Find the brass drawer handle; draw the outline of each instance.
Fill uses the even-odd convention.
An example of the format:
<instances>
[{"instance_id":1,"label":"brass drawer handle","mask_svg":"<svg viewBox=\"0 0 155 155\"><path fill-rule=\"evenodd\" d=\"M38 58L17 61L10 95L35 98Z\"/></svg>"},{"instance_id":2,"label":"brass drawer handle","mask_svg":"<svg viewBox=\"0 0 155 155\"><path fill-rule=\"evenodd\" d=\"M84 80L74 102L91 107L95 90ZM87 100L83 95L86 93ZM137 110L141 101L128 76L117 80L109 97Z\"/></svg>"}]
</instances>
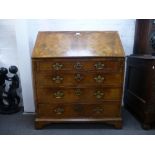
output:
<instances>
[{"instance_id":1,"label":"brass drawer handle","mask_svg":"<svg viewBox=\"0 0 155 155\"><path fill-rule=\"evenodd\" d=\"M104 109L99 107L97 107L93 110L96 114L100 114L103 113Z\"/></svg>"},{"instance_id":2,"label":"brass drawer handle","mask_svg":"<svg viewBox=\"0 0 155 155\"><path fill-rule=\"evenodd\" d=\"M82 68L82 64L79 62L77 62L74 66L74 68L78 70Z\"/></svg>"},{"instance_id":3,"label":"brass drawer handle","mask_svg":"<svg viewBox=\"0 0 155 155\"><path fill-rule=\"evenodd\" d=\"M63 65L64 64L56 63L54 65L53 63L53 67L55 70L59 70L62 69Z\"/></svg>"},{"instance_id":4,"label":"brass drawer handle","mask_svg":"<svg viewBox=\"0 0 155 155\"><path fill-rule=\"evenodd\" d=\"M103 63L99 62L94 65L95 66L97 70L99 70L103 69L103 68L105 65Z\"/></svg>"},{"instance_id":5,"label":"brass drawer handle","mask_svg":"<svg viewBox=\"0 0 155 155\"><path fill-rule=\"evenodd\" d=\"M64 113L64 109L59 107L55 109L54 108L54 112L58 115L60 115Z\"/></svg>"},{"instance_id":6,"label":"brass drawer handle","mask_svg":"<svg viewBox=\"0 0 155 155\"><path fill-rule=\"evenodd\" d=\"M54 97L58 99L63 98L64 97L64 93L62 91L58 91L54 93Z\"/></svg>"},{"instance_id":7,"label":"brass drawer handle","mask_svg":"<svg viewBox=\"0 0 155 155\"><path fill-rule=\"evenodd\" d=\"M95 95L97 99L101 99L103 97L104 93L98 90L99 91L97 91L93 94Z\"/></svg>"},{"instance_id":8,"label":"brass drawer handle","mask_svg":"<svg viewBox=\"0 0 155 155\"><path fill-rule=\"evenodd\" d=\"M63 80L63 78L59 76L55 76L57 77L53 77L53 81L58 84L62 82Z\"/></svg>"},{"instance_id":9,"label":"brass drawer handle","mask_svg":"<svg viewBox=\"0 0 155 155\"><path fill-rule=\"evenodd\" d=\"M93 79L98 83L104 82L103 81L104 79L105 78L100 75L99 75Z\"/></svg>"},{"instance_id":10,"label":"brass drawer handle","mask_svg":"<svg viewBox=\"0 0 155 155\"><path fill-rule=\"evenodd\" d=\"M80 81L84 78L81 76L82 75L78 73L77 75L76 73L75 80Z\"/></svg>"},{"instance_id":11,"label":"brass drawer handle","mask_svg":"<svg viewBox=\"0 0 155 155\"><path fill-rule=\"evenodd\" d=\"M82 92L81 91L80 89L76 89L75 92L76 95L79 96L80 96Z\"/></svg>"}]
</instances>

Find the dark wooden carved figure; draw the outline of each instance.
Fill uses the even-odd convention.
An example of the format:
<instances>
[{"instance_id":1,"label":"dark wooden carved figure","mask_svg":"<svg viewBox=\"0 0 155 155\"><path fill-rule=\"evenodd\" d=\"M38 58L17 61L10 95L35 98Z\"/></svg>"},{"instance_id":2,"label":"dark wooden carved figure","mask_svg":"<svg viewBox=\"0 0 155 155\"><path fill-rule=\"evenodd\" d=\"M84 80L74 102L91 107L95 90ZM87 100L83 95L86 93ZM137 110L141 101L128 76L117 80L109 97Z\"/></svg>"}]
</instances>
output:
<instances>
[{"instance_id":1,"label":"dark wooden carved figure","mask_svg":"<svg viewBox=\"0 0 155 155\"><path fill-rule=\"evenodd\" d=\"M17 93L17 89L19 88L19 78L17 74L18 70L19 69L15 66L11 66L9 69L9 72L14 75L12 77L8 77L7 75L8 71L7 69L2 67L1 69L0 67L0 113L7 114L13 113L18 111L20 110L19 106L20 100L20 98ZM7 92L6 92L5 88L6 86L5 82L6 80L10 82L9 88Z\"/></svg>"},{"instance_id":2,"label":"dark wooden carved figure","mask_svg":"<svg viewBox=\"0 0 155 155\"><path fill-rule=\"evenodd\" d=\"M8 70L6 68L2 67L1 69L0 67L0 106L1 108L5 106L5 107L8 105L4 104L6 97L6 93L5 88L6 86L5 81L9 79L8 78L7 76Z\"/></svg>"}]
</instances>

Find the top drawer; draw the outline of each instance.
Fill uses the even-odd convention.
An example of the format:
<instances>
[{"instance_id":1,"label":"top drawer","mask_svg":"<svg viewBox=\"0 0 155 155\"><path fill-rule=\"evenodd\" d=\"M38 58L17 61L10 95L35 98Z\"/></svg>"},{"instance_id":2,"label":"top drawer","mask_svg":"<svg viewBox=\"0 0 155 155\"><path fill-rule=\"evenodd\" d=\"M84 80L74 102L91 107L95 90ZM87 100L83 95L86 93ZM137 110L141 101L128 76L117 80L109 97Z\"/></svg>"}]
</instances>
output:
<instances>
[{"instance_id":1,"label":"top drawer","mask_svg":"<svg viewBox=\"0 0 155 155\"><path fill-rule=\"evenodd\" d=\"M37 70L40 71L50 71L48 70L57 71L76 71L74 72L81 71L113 71L118 71L123 68L121 67L124 66L124 62L123 59L101 58L103 59L99 58L100 59L46 59L48 60L44 59L40 60L37 62Z\"/></svg>"}]
</instances>

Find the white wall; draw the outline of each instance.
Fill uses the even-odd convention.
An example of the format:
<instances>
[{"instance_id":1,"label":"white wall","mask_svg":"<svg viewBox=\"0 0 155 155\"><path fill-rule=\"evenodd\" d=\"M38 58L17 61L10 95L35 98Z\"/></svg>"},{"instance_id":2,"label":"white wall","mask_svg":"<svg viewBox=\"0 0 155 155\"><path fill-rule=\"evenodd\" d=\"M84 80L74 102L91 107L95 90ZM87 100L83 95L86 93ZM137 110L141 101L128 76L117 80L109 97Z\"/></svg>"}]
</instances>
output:
<instances>
[{"instance_id":1,"label":"white wall","mask_svg":"<svg viewBox=\"0 0 155 155\"><path fill-rule=\"evenodd\" d=\"M22 90L23 99L24 111L27 112L33 112L35 111L34 102L33 92L32 81L32 74L31 59L31 55L29 45L28 31L27 26L27 21L23 20L17 20L16 23L16 27L15 25L16 31L16 35L17 47L17 51L19 66L20 75Z\"/></svg>"},{"instance_id":2,"label":"white wall","mask_svg":"<svg viewBox=\"0 0 155 155\"><path fill-rule=\"evenodd\" d=\"M1 66L8 67L13 64L16 65L18 65L17 56L16 38L15 27L15 25L14 27L15 21L13 20L0 20L0 68Z\"/></svg>"},{"instance_id":3,"label":"white wall","mask_svg":"<svg viewBox=\"0 0 155 155\"><path fill-rule=\"evenodd\" d=\"M11 48L15 46L14 50L9 55L9 50L2 53L1 50L1 45L0 48L0 65L2 64L6 65L11 64L18 64L20 71L21 77L22 91L24 106L24 111L27 112L34 112L34 106L33 95L32 86L31 63L31 58L30 60L31 55L38 31L70 31L75 30L73 31L96 30L116 30L119 32L123 45L126 55L132 54L135 25L135 20L9 20L6 21L7 22L6 26L2 23L6 22L1 20L0 21L0 26L3 25L7 30L11 32L13 31L12 41L6 40L8 43L4 46L10 49ZM4 34L0 39L5 41L5 37ZM15 42L15 34L17 39ZM17 41L17 47L16 45L15 47L16 43ZM17 63L17 59L19 60Z\"/></svg>"}]
</instances>

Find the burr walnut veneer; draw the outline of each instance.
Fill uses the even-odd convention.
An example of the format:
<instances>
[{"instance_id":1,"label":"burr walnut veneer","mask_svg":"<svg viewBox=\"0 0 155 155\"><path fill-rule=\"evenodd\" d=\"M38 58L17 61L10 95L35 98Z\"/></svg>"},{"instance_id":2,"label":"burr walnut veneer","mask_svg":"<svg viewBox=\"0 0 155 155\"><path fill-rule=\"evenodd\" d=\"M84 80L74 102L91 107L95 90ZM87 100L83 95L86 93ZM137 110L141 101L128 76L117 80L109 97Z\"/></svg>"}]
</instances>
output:
<instances>
[{"instance_id":1,"label":"burr walnut veneer","mask_svg":"<svg viewBox=\"0 0 155 155\"><path fill-rule=\"evenodd\" d=\"M124 53L119 36L117 32L39 32L37 38L35 46L32 55L33 75L36 109L36 117L35 122L36 128L40 128L49 123L70 122L105 122L113 125L117 128L121 128L122 125L121 110L122 93L124 69Z\"/></svg>"}]
</instances>

